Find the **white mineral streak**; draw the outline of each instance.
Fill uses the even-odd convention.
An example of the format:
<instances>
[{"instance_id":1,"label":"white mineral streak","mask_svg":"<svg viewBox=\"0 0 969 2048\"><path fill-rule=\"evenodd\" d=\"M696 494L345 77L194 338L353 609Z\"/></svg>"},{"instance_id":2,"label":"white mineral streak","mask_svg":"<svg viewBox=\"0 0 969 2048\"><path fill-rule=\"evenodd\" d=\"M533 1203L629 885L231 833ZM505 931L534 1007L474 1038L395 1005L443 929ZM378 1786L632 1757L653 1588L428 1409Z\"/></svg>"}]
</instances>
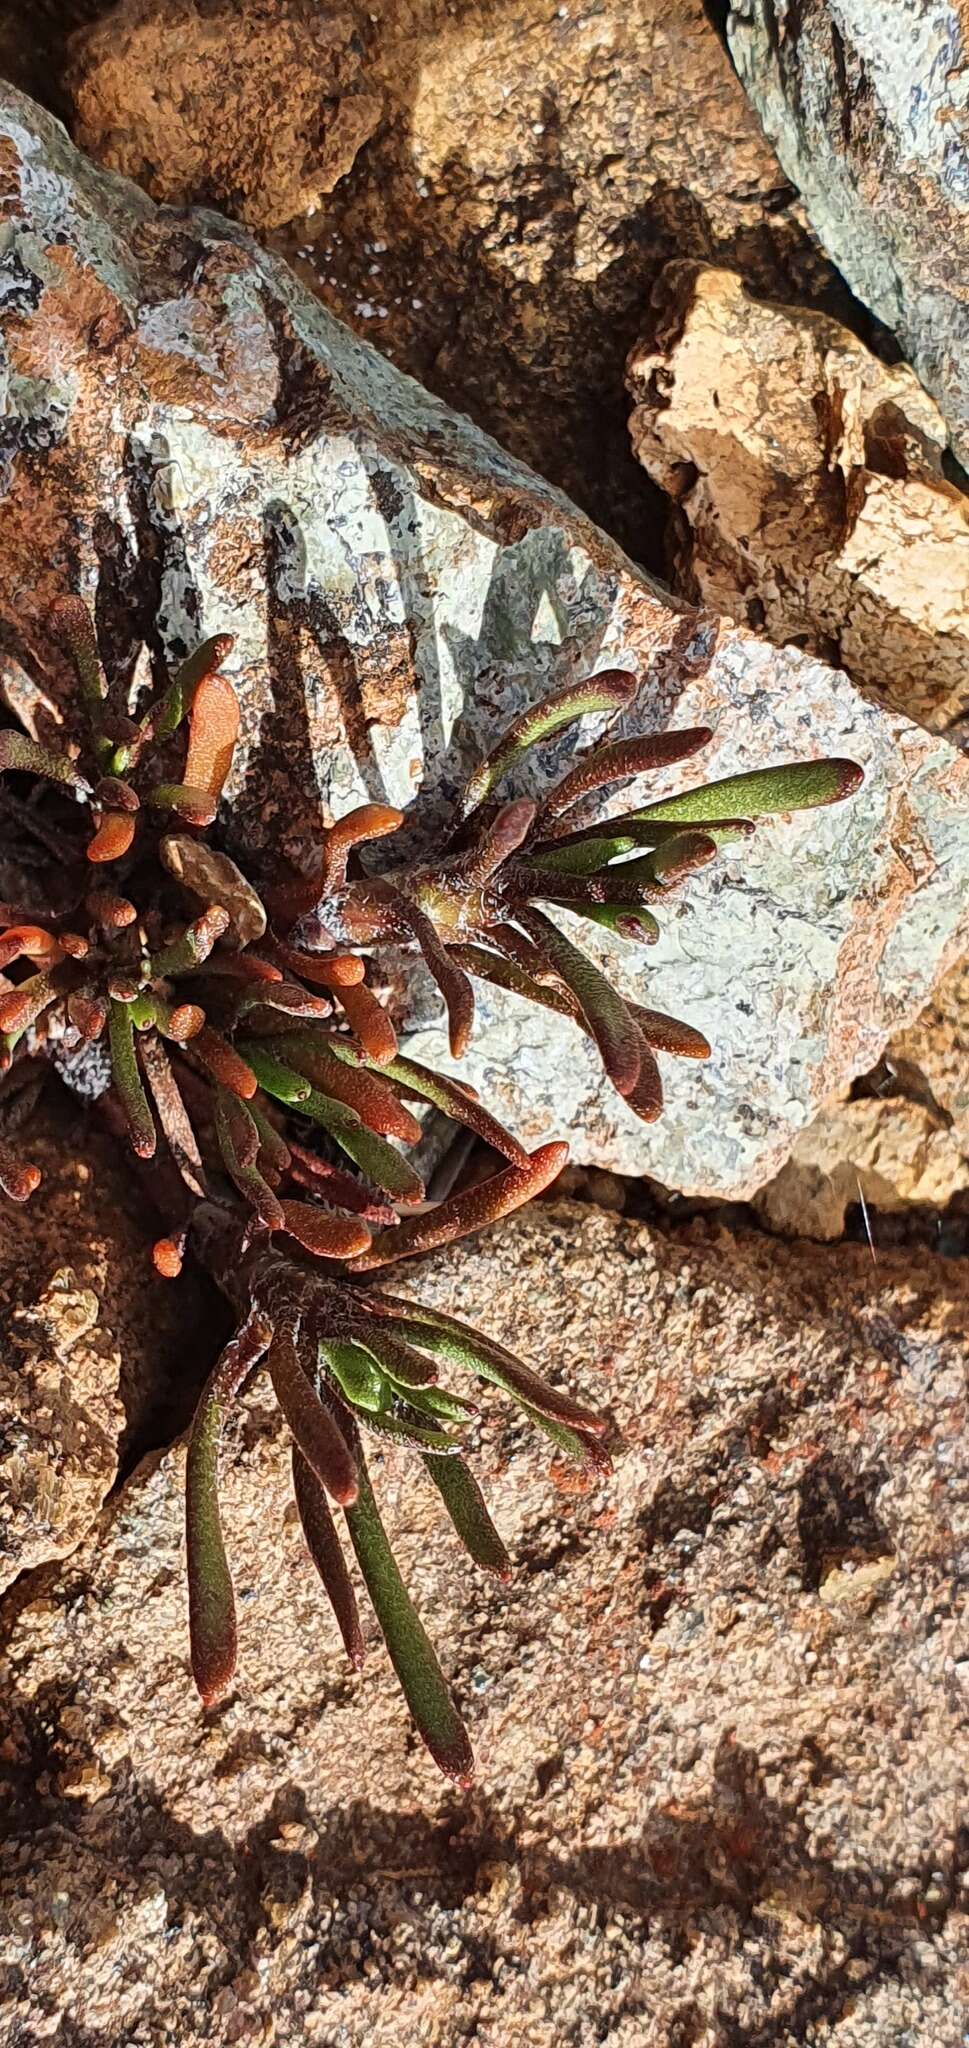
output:
<instances>
[{"instance_id":1,"label":"white mineral streak","mask_svg":"<svg viewBox=\"0 0 969 2048\"><path fill-rule=\"evenodd\" d=\"M231 671L242 695L244 735L234 770L234 847L305 854L319 823L365 797L416 804L408 842L419 847L475 759L517 711L573 677L608 664L638 669L645 681L628 730L705 723L716 728L704 775L817 754L850 754L866 767L865 788L849 805L768 826L673 901L651 952L582 934L625 988L705 1029L717 1051L706 1069L664 1061L668 1106L661 1125L641 1127L612 1092L576 1030L511 998L480 994L478 1032L462 1071L527 1140L566 1134L577 1156L689 1190L745 1195L778 1168L816 1105L876 1057L888 1035L917 1011L960 944L969 882L969 766L946 744L861 698L841 673L707 616L687 615L567 501L349 333L247 234L211 213L162 213L127 182L92 170L49 117L7 87L0 98L6 283L0 329L12 373L5 433L1 615L12 644L64 681L45 623L50 599L68 583L94 592L100 570L113 604L101 606L107 638L140 602L140 625L171 658L206 631L236 634ZM570 758L571 734L521 777L526 788ZM437 1030L415 1037L414 1051L447 1059ZM649 784L659 794L682 782L679 774Z\"/></svg>"}]
</instances>

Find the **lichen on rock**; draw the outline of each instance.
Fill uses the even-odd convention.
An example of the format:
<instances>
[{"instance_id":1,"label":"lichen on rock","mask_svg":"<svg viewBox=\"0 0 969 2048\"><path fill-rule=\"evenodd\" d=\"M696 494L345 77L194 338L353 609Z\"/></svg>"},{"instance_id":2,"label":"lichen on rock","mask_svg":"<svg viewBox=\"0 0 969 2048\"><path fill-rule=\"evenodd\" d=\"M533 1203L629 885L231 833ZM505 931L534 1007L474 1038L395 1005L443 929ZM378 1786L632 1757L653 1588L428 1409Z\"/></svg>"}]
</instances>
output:
<instances>
[{"instance_id":1,"label":"lichen on rock","mask_svg":"<svg viewBox=\"0 0 969 2048\"><path fill-rule=\"evenodd\" d=\"M6 485L0 519L6 569L0 611L11 652L40 674L54 698L69 687L48 607L68 587L95 598L104 658L114 676L148 672L155 683L207 632L235 634L229 672L242 704L242 728L226 793L226 829L258 871L260 850L306 862L324 824L365 799L410 809L408 853L427 845L450 819L456 791L518 710L602 666L633 669L642 681L621 730L712 727L697 780L806 756L848 756L866 771L850 807L772 823L748 846L727 848L650 950L595 935L622 988L695 1023L715 1047L714 1061L679 1074L662 1122L645 1128L617 1101L568 1019L532 1018L516 996L479 996L479 1030L461 1071L528 1145L570 1137L576 1156L692 1191L746 1195L781 1165L797 1129L919 1009L962 944L967 913L969 765L940 739L864 700L837 670L677 604L561 496L352 336L240 228L209 213L169 215L131 185L91 168L52 119L8 88L0 99L9 290L0 321L10 371ZM568 764L576 728L522 775L522 795ZM644 781L651 799L683 785L681 769ZM440 1031L414 1049L446 1067Z\"/></svg>"}]
</instances>

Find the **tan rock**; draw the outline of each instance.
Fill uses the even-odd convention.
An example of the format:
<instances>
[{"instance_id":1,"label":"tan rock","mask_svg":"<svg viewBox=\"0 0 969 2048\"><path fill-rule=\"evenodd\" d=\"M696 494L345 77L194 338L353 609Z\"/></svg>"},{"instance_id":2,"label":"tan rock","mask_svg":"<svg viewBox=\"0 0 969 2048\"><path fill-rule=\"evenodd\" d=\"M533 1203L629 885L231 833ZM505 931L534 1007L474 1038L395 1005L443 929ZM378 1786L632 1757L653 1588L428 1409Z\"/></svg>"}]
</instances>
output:
<instances>
[{"instance_id":1,"label":"tan rock","mask_svg":"<svg viewBox=\"0 0 969 2048\"><path fill-rule=\"evenodd\" d=\"M0 1212L0 1586L6 1587L19 1573L70 1552L87 1532L116 1478L123 1446L159 1405L170 1412L174 1373L191 1387L193 1364L185 1352L185 1328L200 1332L200 1356L205 1356L204 1296L195 1276L173 1290L153 1276L149 1258L150 1224L133 1178L109 1139L88 1130L78 1109L52 1090L17 1141L42 1172L42 1184L25 1207L4 1200Z\"/></svg>"},{"instance_id":2,"label":"tan rock","mask_svg":"<svg viewBox=\"0 0 969 2048\"><path fill-rule=\"evenodd\" d=\"M800 1134L783 1169L755 1198L755 1205L772 1228L793 1235L832 1239L842 1235L847 1208L859 1203L892 1212L918 1205L941 1210L969 1189L969 962L963 962L941 982L934 998L917 1022L891 1042L873 1078L875 1093L829 1106Z\"/></svg>"},{"instance_id":3,"label":"tan rock","mask_svg":"<svg viewBox=\"0 0 969 2048\"><path fill-rule=\"evenodd\" d=\"M753 299L737 274L687 262L670 263L655 287L644 335L630 355L627 378L634 405L630 423L633 448L648 472L678 503L670 537L675 585L692 600L731 614L778 643L793 642L843 666L859 684L938 730L969 711L969 498L941 473L948 432L940 412L907 365L885 366L845 327L821 314Z\"/></svg>"},{"instance_id":4,"label":"tan rock","mask_svg":"<svg viewBox=\"0 0 969 2048\"><path fill-rule=\"evenodd\" d=\"M613 1477L578 1493L525 1427L487 1399L476 1464L518 1566L507 1589L465 1575L420 1474L394 1454L379 1462L378 1484L405 1573L435 1634L476 1740L480 1790L461 1801L413 1740L383 1653L372 1639L361 1677L343 1663L291 1513L283 1438L261 1388L244 1402L226 1463L226 1518L239 1588L243 1662L236 1691L209 1717L192 1700L187 1672L178 1450L150 1462L130 1480L89 1543L6 1616L9 1792L0 1929L10 2039L41 2039L48 2015L80 2010L103 2048L250 2039L355 2048L477 2039L487 2048L606 2041L614 2048L804 2040L854 2048L958 2048L968 1900L959 1831L969 1789L969 1657L958 1587L966 1556L966 1271L954 1262L796 1248L695 1228L681 1241L573 1204L529 1212L409 1275L415 1295L474 1317L576 1391L610 1406L627 1440Z\"/></svg>"},{"instance_id":5,"label":"tan rock","mask_svg":"<svg viewBox=\"0 0 969 2048\"><path fill-rule=\"evenodd\" d=\"M650 284L666 259L682 252L738 264L763 293L839 297L839 281L817 250L700 0L598 0L593 8L551 0L376 0L356 13L360 92L383 101L387 116L313 217L298 221L276 241L333 312L572 496L637 558L655 559L657 504L629 452L624 430L622 370ZM313 180L312 131L304 109L330 94L329 66L287 46L284 77L296 85L295 118L268 64L253 63L250 29L267 11L252 0L190 12L160 0L122 0L99 27L75 39L72 75L79 139L101 162L139 177L156 196L211 200L240 211L230 185L245 191L243 218L270 218L248 166L269 154L273 210ZM306 51L325 46L331 15L312 0L284 12L315 21ZM227 10L242 24L212 56Z\"/></svg>"},{"instance_id":6,"label":"tan rock","mask_svg":"<svg viewBox=\"0 0 969 2048\"><path fill-rule=\"evenodd\" d=\"M382 116L382 95L363 84L365 15L352 8L331 10L310 0L167 0L131 0L85 31L65 82L73 101L75 131L81 147L143 185L159 201L179 205L194 201L219 205L255 227L272 227L318 205L348 171Z\"/></svg>"}]
</instances>

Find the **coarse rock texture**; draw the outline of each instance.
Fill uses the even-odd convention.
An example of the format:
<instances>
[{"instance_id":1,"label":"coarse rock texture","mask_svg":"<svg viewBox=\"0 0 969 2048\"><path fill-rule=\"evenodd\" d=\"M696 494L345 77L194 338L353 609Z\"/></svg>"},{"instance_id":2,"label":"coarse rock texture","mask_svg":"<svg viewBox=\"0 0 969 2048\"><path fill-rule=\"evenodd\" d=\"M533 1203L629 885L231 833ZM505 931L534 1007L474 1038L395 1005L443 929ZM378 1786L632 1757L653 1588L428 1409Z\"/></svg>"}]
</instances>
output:
<instances>
[{"instance_id":1,"label":"coarse rock texture","mask_svg":"<svg viewBox=\"0 0 969 2048\"><path fill-rule=\"evenodd\" d=\"M941 473L948 432L938 408L906 365L883 365L847 328L822 314L755 301L736 273L674 261L654 286L644 334L630 355L627 380L634 403L630 426L634 450L650 475L677 502L669 537L674 586L692 601L732 615L778 643L792 642L844 667L856 682L938 730L969 712L969 498Z\"/></svg>"},{"instance_id":2,"label":"coarse rock texture","mask_svg":"<svg viewBox=\"0 0 969 2048\"><path fill-rule=\"evenodd\" d=\"M75 1106L52 1089L16 1141L44 1178L26 1206L3 1201L0 1217L0 1587L6 1587L19 1573L69 1553L88 1531L117 1476L122 1449L160 1408L170 1415L172 1378L189 1379L184 1319L195 1333L205 1327L202 1289L193 1275L179 1298L153 1275L149 1257L150 1223L130 1174L112 1142L89 1128Z\"/></svg>"},{"instance_id":3,"label":"coarse rock texture","mask_svg":"<svg viewBox=\"0 0 969 2048\"><path fill-rule=\"evenodd\" d=\"M969 217L969 129L967 125L967 40L969 13L965 0L767 0L734 0L727 13L727 37L738 71L822 244L860 299L896 334L904 352L940 405L963 463L969 459L969 267L966 234Z\"/></svg>"},{"instance_id":4,"label":"coarse rock texture","mask_svg":"<svg viewBox=\"0 0 969 2048\"><path fill-rule=\"evenodd\" d=\"M793 1248L696 1227L679 1242L574 1204L533 1210L410 1274L416 1296L470 1316L614 1414L626 1440L613 1476L585 1490L489 1398L475 1461L518 1568L507 1589L462 1572L421 1473L395 1454L379 1462L378 1488L402 1563L466 1711L479 1762L479 1790L463 1799L438 1777L417 1742L373 1631L360 1677L344 1665L288 1503L286 1445L263 1392L247 1396L225 1460L225 1507L240 1603L242 1662L234 1692L208 1717L192 1698L187 1670L178 1449L136 1472L84 1550L7 1606L8 1802L0 1950L10 2043L55 2037L58 2014L77 2011L100 2048L250 2039L367 2048L473 2039L485 2048L675 2048L807 2041L853 2048L958 2048L965 1981L969 1764L969 1641L957 1586L967 1558L966 1270L954 1262Z\"/></svg>"},{"instance_id":5,"label":"coarse rock texture","mask_svg":"<svg viewBox=\"0 0 969 2048\"><path fill-rule=\"evenodd\" d=\"M943 1211L955 1198L969 1197L969 962L963 962L941 983L931 1004L917 1022L890 1044L871 1081L871 1093L826 1107L798 1138L784 1168L756 1197L756 1207L772 1229L795 1235L832 1239L842 1235L847 1208L863 1201L869 1209L899 1211L915 1204Z\"/></svg>"},{"instance_id":6,"label":"coarse rock texture","mask_svg":"<svg viewBox=\"0 0 969 2048\"><path fill-rule=\"evenodd\" d=\"M657 522L656 497L632 461L624 429L623 366L651 281L669 256L688 253L737 265L762 293L849 305L844 288L815 245L700 0L514 0L381 0L331 11L313 2L317 38L345 36L335 92L341 122L355 117L339 81L350 76L386 108L381 125L319 210L282 233L279 244L335 313L573 497L635 556L649 559ZM225 7L178 5L175 37L169 0L122 0L98 27L74 39L69 79L78 139L104 165L138 175L156 197L231 200L213 170L232 154L257 163L271 136L272 182L245 193L246 219L278 217L289 192L311 180L314 136L298 133L304 107L334 86L297 42L279 73L250 66L250 46L266 39L267 0L235 0L236 31L220 68L208 59ZM272 19L293 14L292 0L278 0ZM331 178L326 144L318 159Z\"/></svg>"},{"instance_id":7,"label":"coarse rock texture","mask_svg":"<svg viewBox=\"0 0 969 2048\"><path fill-rule=\"evenodd\" d=\"M528 1140L571 1135L578 1157L703 1193L745 1194L776 1170L817 1103L877 1058L886 1037L922 1008L939 973L964 942L969 876L969 763L936 738L864 701L837 671L677 606L564 499L355 339L239 228L210 214L168 216L134 187L89 167L51 119L8 88L0 103L7 251L0 335L7 352L6 490L0 508L4 569L0 615L12 657L41 668L53 693L68 687L46 616L51 599L68 587L95 593L105 659L124 675L146 642L156 674L207 631L237 635L228 667L242 695L244 732L232 772L228 829L258 871L261 854L304 856L321 823L368 796L415 808L409 846L426 845L471 765L521 707L599 666L636 667L645 677L628 729L712 725L705 775L811 754L849 755L865 766L865 786L849 804L769 827L668 913L650 960L650 1001L704 1029L718 1048L714 1062L670 1075L668 1116L653 1128L640 1125L606 1083L593 1050L570 1024L496 993L480 1000L480 1029L463 1071ZM643 989L645 954L597 933L623 987ZM532 787L569 757L574 730L527 773Z\"/></svg>"},{"instance_id":8,"label":"coarse rock texture","mask_svg":"<svg viewBox=\"0 0 969 2048\"><path fill-rule=\"evenodd\" d=\"M379 124L383 97L361 84L364 51L359 18L354 12L329 11L311 0L236 0L166 0L161 16L156 0L137 0L84 33L81 60L65 82L73 100L75 136L80 146L143 185L156 199L177 205L192 202L216 204L255 227L274 227L316 207L350 168L361 145Z\"/></svg>"}]
</instances>

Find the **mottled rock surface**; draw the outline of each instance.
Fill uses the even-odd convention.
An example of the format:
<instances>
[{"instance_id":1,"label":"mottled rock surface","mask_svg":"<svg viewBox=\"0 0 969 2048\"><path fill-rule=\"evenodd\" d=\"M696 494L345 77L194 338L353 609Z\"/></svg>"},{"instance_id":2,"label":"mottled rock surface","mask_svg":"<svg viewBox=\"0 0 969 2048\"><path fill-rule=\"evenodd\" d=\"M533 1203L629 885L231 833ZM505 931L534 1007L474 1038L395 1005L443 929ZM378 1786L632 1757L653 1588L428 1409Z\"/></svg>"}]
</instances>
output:
<instances>
[{"instance_id":1,"label":"mottled rock surface","mask_svg":"<svg viewBox=\"0 0 969 2048\"><path fill-rule=\"evenodd\" d=\"M726 17L729 45L742 79L785 171L797 188L819 239L858 297L897 335L903 351L941 406L962 462L969 458L969 265L966 230L969 213L969 133L966 84L969 11L963 0L787 0L735 0Z\"/></svg>"},{"instance_id":2,"label":"mottled rock surface","mask_svg":"<svg viewBox=\"0 0 969 2048\"><path fill-rule=\"evenodd\" d=\"M622 369L650 283L668 256L690 253L736 265L766 294L847 303L845 291L818 249L699 0L569 0L380 0L330 10L305 7L327 37L335 20L350 25L345 67L360 61L360 89L383 101L385 118L317 212L281 232L280 245L334 312L572 496L638 559L654 560L656 500L627 448ZM168 0L122 0L97 29L74 40L71 79L79 139L107 166L140 175L156 195L212 199L210 163L218 163L256 129L253 160L272 147L271 203L312 176L313 135L295 132L308 98L333 90L327 77L314 81L297 49L278 78L250 64L248 24L265 18L268 0L237 0L245 93L237 97L237 59L230 47L222 73L209 65L211 6L193 16L179 0L177 39ZM355 103L339 96L341 120Z\"/></svg>"},{"instance_id":3,"label":"mottled rock surface","mask_svg":"<svg viewBox=\"0 0 969 2048\"><path fill-rule=\"evenodd\" d=\"M38 1190L24 1207L4 1200L0 1212L0 1588L20 1573L71 1551L89 1529L118 1473L121 1450L153 1411L171 1412L171 1380L179 1374L190 1383L194 1361L186 1355L186 1329L205 1332L203 1295L193 1276L179 1299L153 1276L149 1256L151 1223L130 1173L110 1140L89 1129L78 1109L52 1090L17 1141L44 1176Z\"/></svg>"},{"instance_id":4,"label":"mottled rock surface","mask_svg":"<svg viewBox=\"0 0 969 2048\"><path fill-rule=\"evenodd\" d=\"M949 726L969 712L969 498L941 472L948 432L938 408L906 365L885 366L844 326L823 315L752 299L737 274L687 262L669 264L654 288L643 336L631 353L626 377L634 405L629 425L636 456L676 503L669 536L674 586L690 599L734 616L777 643L792 642L843 666L853 679L935 730Z\"/></svg>"},{"instance_id":5,"label":"mottled rock surface","mask_svg":"<svg viewBox=\"0 0 969 2048\"><path fill-rule=\"evenodd\" d=\"M539 1356L554 1378L611 1408L627 1442L612 1478L578 1493L520 1422L486 1400L476 1464L518 1566L507 1589L464 1575L420 1475L391 1455L378 1480L403 1567L441 1646L478 1749L479 1790L461 1801L417 1747L379 1646L358 1678L342 1662L292 1516L282 1435L258 1388L245 1401L226 1462L226 1509L239 1590L243 1662L236 1691L208 1718L191 1698L186 1657L178 1450L136 1472L88 1545L7 1608L7 1795L0 1949L8 2038L20 2044L56 2035L59 2014L79 2011L100 2048L250 2039L350 2048L477 2039L488 2048L682 2047L815 2042L854 2048L958 2048L965 1981L969 1643L957 1585L966 1560L966 1271L955 1263L798 1248L695 1228L679 1242L571 1204L523 1214L457 1253L414 1266L413 1291Z\"/></svg>"},{"instance_id":6,"label":"mottled rock surface","mask_svg":"<svg viewBox=\"0 0 969 2048\"><path fill-rule=\"evenodd\" d=\"M637 1124L574 1029L509 997L480 999L481 1028L464 1071L528 1140L571 1135L579 1157L703 1193L745 1194L781 1165L796 1129L924 1004L967 919L969 765L938 739L864 701L837 671L678 606L557 493L355 339L241 229L211 214L166 215L133 186L90 167L49 118L8 88L0 105L8 289L0 317L9 376L0 615L12 655L41 673L53 694L68 685L46 621L49 601L69 586L95 594L103 653L114 674L132 674L142 641L155 675L207 631L237 635L229 666L244 705L226 828L255 864L284 852L303 857L320 824L367 796L415 806L411 848L445 819L466 772L519 708L599 666L636 667L644 681L627 728L711 725L705 775L821 752L857 758L867 778L851 804L768 827L670 912L651 956L624 942L614 955L619 982L666 1010L689 1017L717 1046L714 1062L670 1076L668 1115L655 1127ZM572 732L531 775L533 782L567 761Z\"/></svg>"},{"instance_id":7,"label":"mottled rock surface","mask_svg":"<svg viewBox=\"0 0 969 2048\"><path fill-rule=\"evenodd\" d=\"M361 78L364 54L359 14L326 9L313 0L169 0L161 11L153 0L135 0L83 34L81 50L65 82L73 103L75 139L91 154L141 183L156 199L177 205L194 202L219 205L255 227L273 227L315 207L351 167L359 148L377 126L383 109L382 94L367 89Z\"/></svg>"},{"instance_id":8,"label":"mottled rock surface","mask_svg":"<svg viewBox=\"0 0 969 2048\"><path fill-rule=\"evenodd\" d=\"M870 1209L900 1211L914 1205L943 1210L958 1197L969 1196L969 962L963 962L943 981L923 1015L889 1045L863 1097L829 1105L799 1137L781 1172L757 1195L756 1206L770 1227L790 1234L832 1239L842 1235L847 1208L863 1201Z\"/></svg>"}]
</instances>

